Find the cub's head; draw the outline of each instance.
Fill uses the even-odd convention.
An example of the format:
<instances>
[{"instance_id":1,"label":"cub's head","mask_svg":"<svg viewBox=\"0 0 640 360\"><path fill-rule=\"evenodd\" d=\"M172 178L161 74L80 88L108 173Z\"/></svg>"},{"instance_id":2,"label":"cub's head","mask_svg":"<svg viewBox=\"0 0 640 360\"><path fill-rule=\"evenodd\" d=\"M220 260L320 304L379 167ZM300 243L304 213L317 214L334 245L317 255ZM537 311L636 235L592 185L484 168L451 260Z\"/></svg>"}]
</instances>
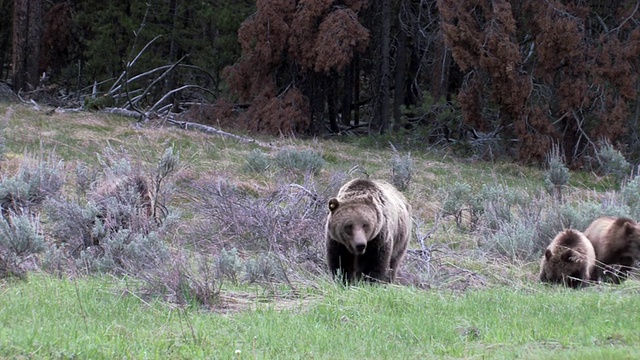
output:
<instances>
[{"instance_id":1,"label":"cub's head","mask_svg":"<svg viewBox=\"0 0 640 360\"><path fill-rule=\"evenodd\" d=\"M379 214L371 198L363 201L346 201L340 202L338 199L334 198L329 201L329 212L327 223L327 232L329 237L333 240L345 245L350 252L356 255L361 255L365 253L368 242L376 236L380 231L380 223Z\"/></svg>"},{"instance_id":2,"label":"cub's head","mask_svg":"<svg viewBox=\"0 0 640 360\"><path fill-rule=\"evenodd\" d=\"M640 224L634 221L627 218L619 218L616 220L616 224L614 224L619 230L619 231L629 244L640 244Z\"/></svg>"},{"instance_id":3,"label":"cub's head","mask_svg":"<svg viewBox=\"0 0 640 360\"><path fill-rule=\"evenodd\" d=\"M584 255L574 250L560 246L554 249L546 248L541 264L540 281L549 283L560 284L571 287L578 287L582 285L582 280L587 280L587 265Z\"/></svg>"}]
</instances>

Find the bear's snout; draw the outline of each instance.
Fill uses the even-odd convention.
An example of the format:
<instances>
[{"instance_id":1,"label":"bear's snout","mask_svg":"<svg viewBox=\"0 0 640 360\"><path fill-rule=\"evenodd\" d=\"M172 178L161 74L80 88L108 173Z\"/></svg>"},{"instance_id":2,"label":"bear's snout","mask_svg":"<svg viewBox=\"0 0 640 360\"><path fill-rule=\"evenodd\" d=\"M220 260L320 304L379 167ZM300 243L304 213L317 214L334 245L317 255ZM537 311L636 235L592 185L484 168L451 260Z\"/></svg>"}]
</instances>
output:
<instances>
[{"instance_id":1,"label":"bear's snout","mask_svg":"<svg viewBox=\"0 0 640 360\"><path fill-rule=\"evenodd\" d=\"M355 251L357 255L361 255L365 253L366 248L366 244L356 244L354 247Z\"/></svg>"}]
</instances>

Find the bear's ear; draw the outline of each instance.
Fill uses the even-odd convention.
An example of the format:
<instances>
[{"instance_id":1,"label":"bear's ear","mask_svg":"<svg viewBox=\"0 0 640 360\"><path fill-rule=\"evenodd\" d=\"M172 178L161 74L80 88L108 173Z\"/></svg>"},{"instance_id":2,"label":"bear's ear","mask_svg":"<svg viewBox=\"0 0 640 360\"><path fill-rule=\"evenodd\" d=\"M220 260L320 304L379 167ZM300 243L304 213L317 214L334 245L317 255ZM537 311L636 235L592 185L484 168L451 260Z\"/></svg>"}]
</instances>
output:
<instances>
[{"instance_id":1,"label":"bear's ear","mask_svg":"<svg viewBox=\"0 0 640 360\"><path fill-rule=\"evenodd\" d=\"M339 207L339 201L335 198L333 198L329 200L328 206L330 211L333 212Z\"/></svg>"},{"instance_id":2,"label":"bear's ear","mask_svg":"<svg viewBox=\"0 0 640 360\"><path fill-rule=\"evenodd\" d=\"M638 225L634 224L630 222L626 222L624 225L625 235L628 236L632 235L633 234L638 231Z\"/></svg>"},{"instance_id":3,"label":"bear's ear","mask_svg":"<svg viewBox=\"0 0 640 360\"><path fill-rule=\"evenodd\" d=\"M552 254L551 250L550 249L546 249L546 250L544 254L545 257L547 261L551 258Z\"/></svg>"}]
</instances>

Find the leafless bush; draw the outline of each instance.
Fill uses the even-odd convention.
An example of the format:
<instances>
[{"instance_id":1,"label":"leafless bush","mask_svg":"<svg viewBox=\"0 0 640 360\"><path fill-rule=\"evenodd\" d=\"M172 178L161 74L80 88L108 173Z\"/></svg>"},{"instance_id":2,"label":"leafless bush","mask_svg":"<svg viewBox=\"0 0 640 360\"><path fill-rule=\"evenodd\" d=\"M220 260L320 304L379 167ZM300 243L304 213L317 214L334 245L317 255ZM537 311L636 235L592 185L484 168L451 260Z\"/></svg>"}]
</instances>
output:
<instances>
[{"instance_id":1,"label":"leafless bush","mask_svg":"<svg viewBox=\"0 0 640 360\"><path fill-rule=\"evenodd\" d=\"M407 252L404 263L401 269L398 279L399 283L427 289L444 289L454 291L463 291L469 289L476 289L485 287L488 283L486 276L471 269L456 264L456 261L464 257L462 254L454 252L445 245L441 244L434 244L429 246L428 253L422 251L411 249Z\"/></svg>"},{"instance_id":2,"label":"leafless bush","mask_svg":"<svg viewBox=\"0 0 640 360\"><path fill-rule=\"evenodd\" d=\"M156 267L143 272L140 276L144 282L143 292L149 295L160 296L173 303L180 305L193 304L210 308L223 306L220 291L224 283L229 282L236 284L243 282L251 284L256 283L269 285L275 283L280 283L284 281L282 272L277 261L268 256L260 255L246 259L235 248L228 251L224 250L216 255L182 249L171 251L170 260L163 263Z\"/></svg>"},{"instance_id":3,"label":"leafless bush","mask_svg":"<svg viewBox=\"0 0 640 360\"><path fill-rule=\"evenodd\" d=\"M414 218L412 232L420 249L409 249L405 258L404 264L401 268L401 278L406 282L412 285L420 288L430 286L433 279L433 269L432 256L436 247L435 244L427 245L427 241L437 229L442 215L438 214L435 219L434 225L428 230L423 230L424 225L423 221Z\"/></svg>"},{"instance_id":4,"label":"leafless bush","mask_svg":"<svg viewBox=\"0 0 640 360\"><path fill-rule=\"evenodd\" d=\"M170 254L171 261L164 262L157 267L144 271L140 275L144 282L143 291L152 296L162 296L169 302L181 305L195 304L207 307L212 307L220 302L220 291L223 281L219 278L214 264L215 262L211 255L177 250Z\"/></svg>"},{"instance_id":5,"label":"leafless bush","mask_svg":"<svg viewBox=\"0 0 640 360\"><path fill-rule=\"evenodd\" d=\"M250 279L256 278L256 272L284 271L294 266L300 266L314 273L324 271L324 227L327 211L326 205L330 197L335 196L346 175L338 174L326 186L322 186L308 177L303 184L280 184L276 190L266 195L256 197L252 192L244 190L225 180L213 181L207 180L194 184L193 200L194 206L193 211L201 220L192 228L188 237L196 247L220 254L226 248L227 253L233 249L248 256L250 262L245 263L246 276ZM266 254L270 260L260 260ZM267 269L268 264L271 270Z\"/></svg>"}]
</instances>

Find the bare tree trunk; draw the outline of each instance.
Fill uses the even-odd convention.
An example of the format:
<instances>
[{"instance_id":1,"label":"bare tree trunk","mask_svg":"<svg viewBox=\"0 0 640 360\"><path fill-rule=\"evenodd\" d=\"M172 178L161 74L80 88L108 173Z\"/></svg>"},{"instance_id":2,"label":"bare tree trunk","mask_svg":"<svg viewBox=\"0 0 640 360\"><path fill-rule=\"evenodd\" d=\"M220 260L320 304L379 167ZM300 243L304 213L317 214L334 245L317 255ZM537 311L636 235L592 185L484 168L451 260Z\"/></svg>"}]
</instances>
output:
<instances>
[{"instance_id":1,"label":"bare tree trunk","mask_svg":"<svg viewBox=\"0 0 640 360\"><path fill-rule=\"evenodd\" d=\"M395 67L395 83L394 87L395 89L393 106L394 130L398 130L402 123L402 114L401 107L405 101L405 82L407 66L407 40L406 34L402 31L400 31L397 41L397 45Z\"/></svg>"},{"instance_id":2,"label":"bare tree trunk","mask_svg":"<svg viewBox=\"0 0 640 360\"><path fill-rule=\"evenodd\" d=\"M337 111L336 104L337 94L331 89L337 89L338 85L338 75L332 72L330 75L327 75L326 84L327 82L326 89L330 90L326 92L327 96L327 109L330 125L330 130L335 133L339 131L337 119Z\"/></svg>"},{"instance_id":3,"label":"bare tree trunk","mask_svg":"<svg viewBox=\"0 0 640 360\"><path fill-rule=\"evenodd\" d=\"M3 21L0 21L0 49L3 49L5 51L0 52L0 79L4 80L9 77L8 67L3 66L11 61L11 52L9 51L11 48L11 35L11 23L8 18ZM9 14L12 10L13 0L0 0L0 13L5 14Z\"/></svg>"},{"instance_id":4,"label":"bare tree trunk","mask_svg":"<svg viewBox=\"0 0 640 360\"><path fill-rule=\"evenodd\" d=\"M449 73L451 58L448 50L445 45L443 36L434 40L434 61L431 67L431 82L429 91L433 94L434 100L438 101L440 97L447 94L447 89L449 82Z\"/></svg>"},{"instance_id":5,"label":"bare tree trunk","mask_svg":"<svg viewBox=\"0 0 640 360\"><path fill-rule=\"evenodd\" d=\"M342 116L342 124L348 126L351 124L351 110L353 101L354 83L353 79L354 77L355 57L346 67L343 75L344 79L343 91L342 106L341 112Z\"/></svg>"},{"instance_id":6,"label":"bare tree trunk","mask_svg":"<svg viewBox=\"0 0 640 360\"><path fill-rule=\"evenodd\" d=\"M38 64L40 52L40 46L42 31L42 23L43 13L42 0L14 0L13 17L12 67L12 83L14 91L35 89L38 84Z\"/></svg>"},{"instance_id":7,"label":"bare tree trunk","mask_svg":"<svg viewBox=\"0 0 640 360\"><path fill-rule=\"evenodd\" d=\"M171 0L169 3L169 11L172 15L171 26L171 36L169 50L169 60L171 63L175 62L177 58L176 43L176 30L178 18L178 7L177 0ZM168 93L171 89L175 88L175 77L173 74L169 74L165 79L164 84L164 93ZM171 96L171 102L173 103L173 107L172 111L176 112L178 111L177 107L178 103L176 100L176 96Z\"/></svg>"},{"instance_id":8,"label":"bare tree trunk","mask_svg":"<svg viewBox=\"0 0 640 360\"><path fill-rule=\"evenodd\" d=\"M380 58L378 81L379 87L376 102L377 104L375 114L374 123L380 133L384 133L389 128L390 108L389 102L390 98L390 41L391 19L391 0L379 0L380 12L380 48L379 52Z\"/></svg>"},{"instance_id":9,"label":"bare tree trunk","mask_svg":"<svg viewBox=\"0 0 640 360\"><path fill-rule=\"evenodd\" d=\"M355 97L353 103L356 104L354 111L354 116L353 120L354 126L359 126L359 106L360 84L360 56L357 54L355 54L353 63L354 65L353 71L354 87L354 95Z\"/></svg>"}]
</instances>

